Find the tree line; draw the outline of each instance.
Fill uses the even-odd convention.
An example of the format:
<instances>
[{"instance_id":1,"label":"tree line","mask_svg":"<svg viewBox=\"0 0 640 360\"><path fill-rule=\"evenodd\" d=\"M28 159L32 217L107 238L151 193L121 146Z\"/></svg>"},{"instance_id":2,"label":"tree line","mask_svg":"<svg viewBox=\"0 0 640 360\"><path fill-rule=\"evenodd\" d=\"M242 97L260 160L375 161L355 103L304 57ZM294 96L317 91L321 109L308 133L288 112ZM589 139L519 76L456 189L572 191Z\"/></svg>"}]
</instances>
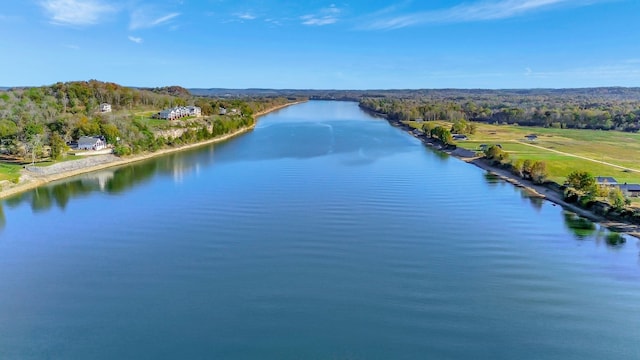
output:
<instances>
[{"instance_id":1,"label":"tree line","mask_svg":"<svg viewBox=\"0 0 640 360\"><path fill-rule=\"evenodd\" d=\"M390 92L386 96L364 97L360 100L360 106L367 110L387 116L391 120L399 121L421 119L426 121L435 120L455 121L460 120L467 120L490 123L565 128L616 130L634 132L640 131L640 89L632 88L597 88L589 89L502 91L498 90L437 90L408 92L404 91L397 94Z\"/></svg>"}]
</instances>

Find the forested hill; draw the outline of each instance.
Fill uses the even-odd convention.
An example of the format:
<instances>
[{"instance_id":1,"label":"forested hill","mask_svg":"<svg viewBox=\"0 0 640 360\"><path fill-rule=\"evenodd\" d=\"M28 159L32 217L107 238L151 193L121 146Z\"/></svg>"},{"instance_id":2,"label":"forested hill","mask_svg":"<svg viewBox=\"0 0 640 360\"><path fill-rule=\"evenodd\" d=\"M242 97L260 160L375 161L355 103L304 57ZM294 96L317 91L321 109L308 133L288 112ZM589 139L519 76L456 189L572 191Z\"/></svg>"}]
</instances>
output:
<instances>
[{"instance_id":1,"label":"forested hill","mask_svg":"<svg viewBox=\"0 0 640 360\"><path fill-rule=\"evenodd\" d=\"M0 157L31 161L49 157L56 159L64 156L68 144L73 143L83 136L103 137L120 155L157 149L161 147L193 142L232 132L240 128L252 125L254 113L288 103L293 100L280 97L268 97L237 99L204 98L191 95L187 89L177 86L150 89L130 88L113 83L90 80L55 84L48 86L9 89L0 92ZM170 107L194 105L200 107L202 116L189 116L179 121L169 121L151 118L155 114ZM180 138L162 136L170 132L180 128ZM110 104L109 110L102 112L99 106L103 103Z\"/></svg>"},{"instance_id":2,"label":"forested hill","mask_svg":"<svg viewBox=\"0 0 640 360\"><path fill-rule=\"evenodd\" d=\"M177 102L182 104L189 95L188 93L177 96L161 89L148 90L125 87L114 83L91 80L92 81L59 82L49 86L10 89L2 94L2 99L5 103L10 102L11 98L19 99L19 102L26 106L27 110L34 116L46 116L62 113L89 113L98 110L100 103L109 103L114 109L129 108L140 106L149 106L164 107L172 105Z\"/></svg>"}]
</instances>

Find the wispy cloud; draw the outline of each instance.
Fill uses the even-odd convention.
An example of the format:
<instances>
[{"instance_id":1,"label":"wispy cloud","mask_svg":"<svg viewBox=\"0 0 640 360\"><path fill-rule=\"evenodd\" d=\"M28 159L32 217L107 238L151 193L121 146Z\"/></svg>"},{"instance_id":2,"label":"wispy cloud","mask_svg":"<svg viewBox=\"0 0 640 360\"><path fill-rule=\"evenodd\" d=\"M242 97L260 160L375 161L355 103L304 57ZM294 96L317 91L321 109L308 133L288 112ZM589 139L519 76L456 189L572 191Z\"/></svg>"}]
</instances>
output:
<instances>
[{"instance_id":1,"label":"wispy cloud","mask_svg":"<svg viewBox=\"0 0 640 360\"><path fill-rule=\"evenodd\" d=\"M243 13L238 13L234 14L238 19L245 20L254 20L258 17L257 16L249 12L241 12Z\"/></svg>"},{"instance_id":2,"label":"wispy cloud","mask_svg":"<svg viewBox=\"0 0 640 360\"><path fill-rule=\"evenodd\" d=\"M143 41L143 39L139 37L129 36L128 35L128 39L133 42L139 44L141 44Z\"/></svg>"},{"instance_id":3,"label":"wispy cloud","mask_svg":"<svg viewBox=\"0 0 640 360\"><path fill-rule=\"evenodd\" d=\"M265 22L271 25L277 26L281 26L282 24L280 20L269 18L265 19L264 18L264 23Z\"/></svg>"},{"instance_id":4,"label":"wispy cloud","mask_svg":"<svg viewBox=\"0 0 640 360\"><path fill-rule=\"evenodd\" d=\"M146 9L139 9L135 11L131 14L131 19L129 27L130 30L134 30L144 28L150 28L170 23L176 17L180 16L180 13L176 12L168 13L170 14L159 15L153 11L145 8Z\"/></svg>"},{"instance_id":5,"label":"wispy cloud","mask_svg":"<svg viewBox=\"0 0 640 360\"><path fill-rule=\"evenodd\" d=\"M105 15L117 11L115 7L105 2L98 0L44 0L39 3L41 7L45 10L50 17L51 23L61 25L92 25L100 22L107 18Z\"/></svg>"},{"instance_id":6,"label":"wispy cloud","mask_svg":"<svg viewBox=\"0 0 640 360\"><path fill-rule=\"evenodd\" d=\"M360 28L365 29L376 30L395 29L426 24L436 24L451 23L472 22L505 19L523 15L531 12L547 10L563 5L583 6L592 4L603 0L486 0L473 3L464 3L450 8L391 16L378 14L371 17L367 24ZM381 14L389 13L386 11Z\"/></svg>"},{"instance_id":7,"label":"wispy cloud","mask_svg":"<svg viewBox=\"0 0 640 360\"><path fill-rule=\"evenodd\" d=\"M300 17L303 25L314 26L321 26L333 24L339 21L339 16L342 11L333 4L327 8L322 9L316 14L311 14L305 15Z\"/></svg>"}]
</instances>

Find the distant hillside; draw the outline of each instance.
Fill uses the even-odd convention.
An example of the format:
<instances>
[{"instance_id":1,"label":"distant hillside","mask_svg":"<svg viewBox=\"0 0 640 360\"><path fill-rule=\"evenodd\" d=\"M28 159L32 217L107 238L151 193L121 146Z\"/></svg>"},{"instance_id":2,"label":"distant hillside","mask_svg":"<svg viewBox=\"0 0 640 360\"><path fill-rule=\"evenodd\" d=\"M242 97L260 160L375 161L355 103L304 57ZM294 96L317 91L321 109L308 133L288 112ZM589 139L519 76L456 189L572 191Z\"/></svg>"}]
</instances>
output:
<instances>
[{"instance_id":1,"label":"distant hillside","mask_svg":"<svg viewBox=\"0 0 640 360\"><path fill-rule=\"evenodd\" d=\"M186 97L191 96L191 94L189 90L180 86L167 86L169 87L149 88L140 88L143 90L148 90L155 93L174 96L182 97Z\"/></svg>"},{"instance_id":2,"label":"distant hillside","mask_svg":"<svg viewBox=\"0 0 640 360\"><path fill-rule=\"evenodd\" d=\"M600 87L598 88L539 89L501 89L497 90L487 89L382 89L360 90L324 90L302 89L235 89L213 88L208 89L198 88L188 89L195 96L224 97L281 96L305 97L312 99L329 99L352 100L357 101L362 98L379 97L404 98L404 99L425 97L443 99L479 98L486 97L512 97L516 96L537 97L561 97L591 99L629 100L640 100L640 88L612 87Z\"/></svg>"}]
</instances>

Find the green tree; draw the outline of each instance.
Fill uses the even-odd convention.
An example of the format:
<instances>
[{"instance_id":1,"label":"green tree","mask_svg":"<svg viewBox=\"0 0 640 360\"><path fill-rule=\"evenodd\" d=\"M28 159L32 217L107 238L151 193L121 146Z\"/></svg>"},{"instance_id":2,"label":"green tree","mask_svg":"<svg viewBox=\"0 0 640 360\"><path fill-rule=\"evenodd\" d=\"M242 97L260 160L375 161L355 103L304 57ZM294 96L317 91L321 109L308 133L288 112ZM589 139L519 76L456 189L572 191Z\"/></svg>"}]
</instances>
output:
<instances>
[{"instance_id":1,"label":"green tree","mask_svg":"<svg viewBox=\"0 0 640 360\"><path fill-rule=\"evenodd\" d=\"M17 134L18 132L18 127L13 121L6 119L1 119L0 122L0 145L5 138L13 136Z\"/></svg>"},{"instance_id":2,"label":"green tree","mask_svg":"<svg viewBox=\"0 0 640 360\"><path fill-rule=\"evenodd\" d=\"M468 124L466 120L460 119L454 122L451 128L451 133L460 134L467 134L468 132Z\"/></svg>"},{"instance_id":3,"label":"green tree","mask_svg":"<svg viewBox=\"0 0 640 360\"><path fill-rule=\"evenodd\" d=\"M62 155L66 148L66 145L63 138L57 132L53 132L50 137L51 157L55 160L59 160L62 156Z\"/></svg>"},{"instance_id":4,"label":"green tree","mask_svg":"<svg viewBox=\"0 0 640 360\"><path fill-rule=\"evenodd\" d=\"M524 175L523 171L524 165L524 160L520 159L515 160L517 161L512 162L512 172L518 176L521 177L525 176Z\"/></svg>"},{"instance_id":5,"label":"green tree","mask_svg":"<svg viewBox=\"0 0 640 360\"><path fill-rule=\"evenodd\" d=\"M485 156L487 159L501 162L502 161L508 159L509 155L509 154L502 149L502 148L496 145L490 145L485 151Z\"/></svg>"},{"instance_id":6,"label":"green tree","mask_svg":"<svg viewBox=\"0 0 640 360\"><path fill-rule=\"evenodd\" d=\"M99 121L95 119L93 120L88 119L86 116L82 116L77 120L76 125L76 129L74 132L74 137L78 138L85 135L90 136L96 135L100 134L100 125Z\"/></svg>"},{"instance_id":7,"label":"green tree","mask_svg":"<svg viewBox=\"0 0 640 360\"><path fill-rule=\"evenodd\" d=\"M574 171L568 175L566 180L566 184L571 187L575 188L575 189L580 191L587 192L592 191L596 185L596 181L593 175L588 172L584 171Z\"/></svg>"},{"instance_id":8,"label":"green tree","mask_svg":"<svg viewBox=\"0 0 640 360\"><path fill-rule=\"evenodd\" d=\"M422 129L425 134L431 135L431 129L432 131L435 127L435 125L433 123L427 122L422 125Z\"/></svg>"},{"instance_id":9,"label":"green tree","mask_svg":"<svg viewBox=\"0 0 640 360\"><path fill-rule=\"evenodd\" d=\"M116 125L109 123L102 123L104 124L100 124L101 132L101 133L105 138L109 144L115 144L120 135L120 133Z\"/></svg>"},{"instance_id":10,"label":"green tree","mask_svg":"<svg viewBox=\"0 0 640 360\"><path fill-rule=\"evenodd\" d=\"M533 182L539 184L543 184L546 179L548 175L548 173L546 167L546 163L542 161L537 161L533 163L531 170L531 177Z\"/></svg>"},{"instance_id":11,"label":"green tree","mask_svg":"<svg viewBox=\"0 0 640 360\"><path fill-rule=\"evenodd\" d=\"M608 194L607 199L608 197L609 202L615 209L620 210L624 208L627 203L626 199L622 191L617 187L611 187Z\"/></svg>"}]
</instances>

